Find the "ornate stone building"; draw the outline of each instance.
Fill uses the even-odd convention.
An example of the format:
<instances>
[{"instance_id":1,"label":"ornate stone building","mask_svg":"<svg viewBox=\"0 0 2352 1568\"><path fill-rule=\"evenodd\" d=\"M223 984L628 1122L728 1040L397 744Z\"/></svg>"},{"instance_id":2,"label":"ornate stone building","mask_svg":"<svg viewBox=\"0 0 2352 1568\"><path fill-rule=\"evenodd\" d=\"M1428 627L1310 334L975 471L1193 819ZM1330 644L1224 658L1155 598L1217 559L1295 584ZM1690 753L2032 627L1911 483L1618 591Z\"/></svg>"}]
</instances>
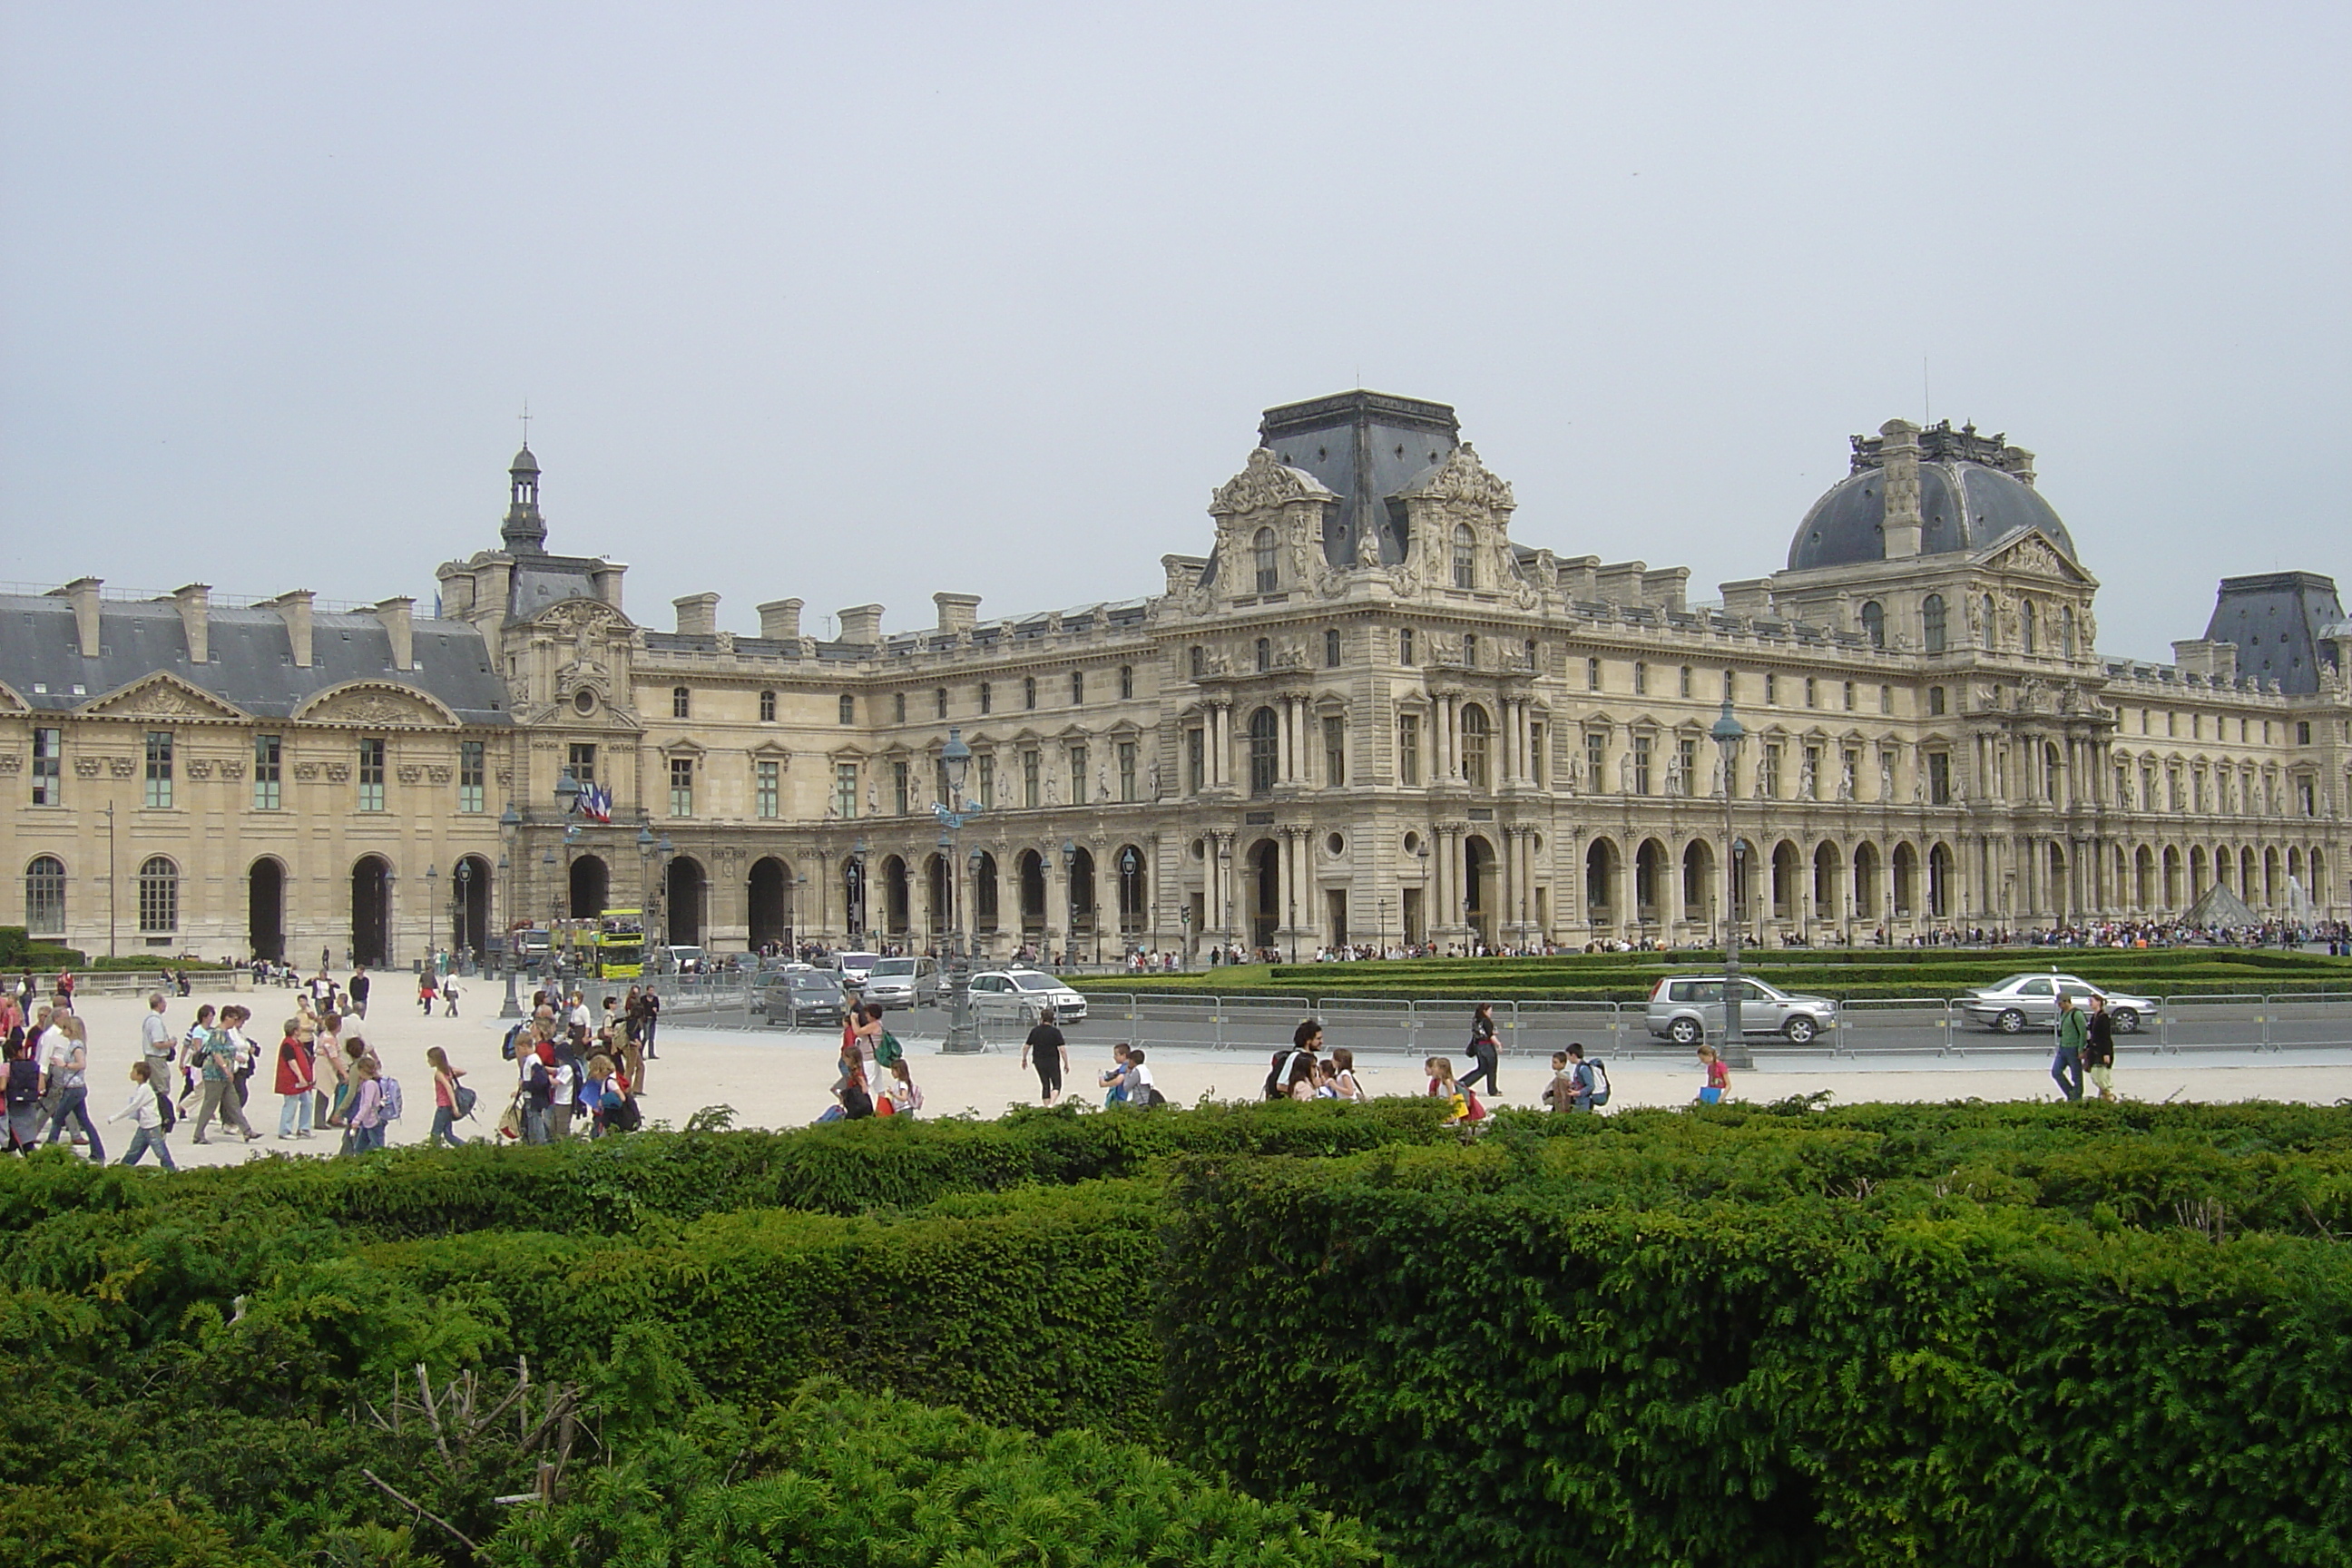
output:
<instances>
[{"instance_id":1,"label":"ornate stone building","mask_svg":"<svg viewBox=\"0 0 2352 1568\"><path fill-rule=\"evenodd\" d=\"M1445 405L1356 392L1269 411L1244 469L1213 493L1209 553L1164 556L1165 591L1150 598L983 621L973 595L940 592L930 629L886 634L879 605L843 609L829 638L805 633L798 598L760 604L757 637L720 629L716 593L677 600L672 630L632 620L616 562L549 553L533 456L518 454L499 548L440 567L440 618L416 619L404 600L336 614L300 594L231 608L194 585L159 600L109 601L94 579L0 601L0 767L22 879L0 916L91 949L350 953L404 963L432 946L482 945L516 922L646 903L672 940L723 949L792 940L932 942L961 915L986 951L1251 946L1716 938L1723 924L1723 776L1707 729L1729 697L1751 734L1729 784L1744 865L1738 917L1768 941L2178 912L2218 883L2267 914L2343 913L2352 769L2347 625L2329 579L2298 572L2223 581L2211 626L2158 667L2097 654L2095 582L2021 450L1998 437L1895 421L1853 443L1852 471L1800 523L1785 569L1690 604L1687 569L1559 554L1512 539L1513 491L1485 467ZM951 845L932 816L950 732L971 744L977 816ZM564 778L611 793L610 824L559 810Z\"/></svg>"}]
</instances>

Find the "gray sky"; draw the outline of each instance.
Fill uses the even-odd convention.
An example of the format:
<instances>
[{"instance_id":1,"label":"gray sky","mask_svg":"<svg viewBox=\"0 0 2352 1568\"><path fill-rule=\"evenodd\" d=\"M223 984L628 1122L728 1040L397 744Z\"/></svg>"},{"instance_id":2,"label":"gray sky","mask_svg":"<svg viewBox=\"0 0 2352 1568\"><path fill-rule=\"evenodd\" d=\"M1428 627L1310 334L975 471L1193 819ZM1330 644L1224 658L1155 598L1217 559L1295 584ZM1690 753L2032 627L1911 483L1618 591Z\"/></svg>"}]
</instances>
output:
<instances>
[{"instance_id":1,"label":"gray sky","mask_svg":"<svg viewBox=\"0 0 2352 1568\"><path fill-rule=\"evenodd\" d=\"M1969 418L2037 452L2042 485L2099 578L2105 651L2147 658L2202 631L2218 575L2297 566L2352 577L2345 538L2352 9L2339 5L123 5L6 2L0 16L0 577L50 584L88 571L123 586L430 596L434 563L493 544L526 395L555 548L629 561L632 610L664 626L673 595L719 589L722 625L751 632L757 601L796 594L824 613L879 599L891 630L930 623L935 589L982 592L985 616L1155 592L1161 552L1207 547L1206 496L1246 458L1261 407L1360 384L1454 404L1467 437L1517 490L1522 542L1694 569L1694 594L1780 566L1798 519L1845 467L1846 437L1895 416Z\"/></svg>"}]
</instances>

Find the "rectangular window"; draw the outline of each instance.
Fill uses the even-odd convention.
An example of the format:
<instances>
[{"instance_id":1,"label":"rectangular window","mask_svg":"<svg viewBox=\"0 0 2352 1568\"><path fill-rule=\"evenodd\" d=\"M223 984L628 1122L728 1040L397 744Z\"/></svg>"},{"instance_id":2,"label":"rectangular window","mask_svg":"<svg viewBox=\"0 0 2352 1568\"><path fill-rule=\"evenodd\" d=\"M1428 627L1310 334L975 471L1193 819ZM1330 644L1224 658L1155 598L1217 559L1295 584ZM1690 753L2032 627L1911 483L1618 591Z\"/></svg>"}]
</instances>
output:
<instances>
[{"instance_id":1,"label":"rectangular window","mask_svg":"<svg viewBox=\"0 0 2352 1568\"><path fill-rule=\"evenodd\" d=\"M1844 711L1853 711L1856 708L1856 682L1845 681L1843 688L1843 703Z\"/></svg>"},{"instance_id":2,"label":"rectangular window","mask_svg":"<svg viewBox=\"0 0 2352 1568\"><path fill-rule=\"evenodd\" d=\"M385 776L387 743L383 739L361 739L358 748L358 809L363 812L380 812L385 809Z\"/></svg>"},{"instance_id":3,"label":"rectangular window","mask_svg":"<svg viewBox=\"0 0 2352 1568\"><path fill-rule=\"evenodd\" d=\"M1042 763L1041 753L1033 750L1021 752L1022 776L1022 803L1024 807L1036 809L1042 803L1041 774Z\"/></svg>"},{"instance_id":4,"label":"rectangular window","mask_svg":"<svg viewBox=\"0 0 2352 1568\"><path fill-rule=\"evenodd\" d=\"M479 741L463 741L459 743L458 808L462 814L481 814L486 808L486 743Z\"/></svg>"},{"instance_id":5,"label":"rectangular window","mask_svg":"<svg viewBox=\"0 0 2352 1568\"><path fill-rule=\"evenodd\" d=\"M1405 786L1417 786L1421 784L1420 733L1420 717L1416 714L1406 713L1399 716L1397 722L1398 750L1398 783Z\"/></svg>"},{"instance_id":6,"label":"rectangular window","mask_svg":"<svg viewBox=\"0 0 2352 1568\"><path fill-rule=\"evenodd\" d=\"M1024 677L1023 689L1024 710L1034 710L1037 706L1037 683L1034 676Z\"/></svg>"},{"instance_id":7,"label":"rectangular window","mask_svg":"<svg viewBox=\"0 0 2352 1568\"><path fill-rule=\"evenodd\" d=\"M1928 689L1928 711L1931 716L1943 716L1946 712L1946 689L1940 686Z\"/></svg>"},{"instance_id":8,"label":"rectangular window","mask_svg":"<svg viewBox=\"0 0 2352 1568\"><path fill-rule=\"evenodd\" d=\"M892 783L895 815L905 816L910 812L912 790L910 763L905 760L893 760L892 764Z\"/></svg>"},{"instance_id":9,"label":"rectangular window","mask_svg":"<svg viewBox=\"0 0 2352 1568\"><path fill-rule=\"evenodd\" d=\"M256 736L254 748L253 789L253 809L264 811L280 810L282 804L282 736L265 734Z\"/></svg>"},{"instance_id":10,"label":"rectangular window","mask_svg":"<svg viewBox=\"0 0 2352 1568\"><path fill-rule=\"evenodd\" d=\"M1597 658L1589 658L1587 661L1587 683L1589 691L1599 691L1602 689L1602 675L1601 661Z\"/></svg>"},{"instance_id":11,"label":"rectangular window","mask_svg":"<svg viewBox=\"0 0 2352 1568\"><path fill-rule=\"evenodd\" d=\"M1528 727L1529 763L1532 781L1539 787L1545 786L1548 780L1547 752L1544 724L1531 722Z\"/></svg>"},{"instance_id":12,"label":"rectangular window","mask_svg":"<svg viewBox=\"0 0 2352 1568\"><path fill-rule=\"evenodd\" d=\"M1118 693L1121 700L1131 700L1134 696L1134 674L1132 666L1121 665L1118 671Z\"/></svg>"},{"instance_id":13,"label":"rectangular window","mask_svg":"<svg viewBox=\"0 0 2352 1568\"><path fill-rule=\"evenodd\" d=\"M152 809L168 809L173 805L173 737L171 731L147 731L145 738L145 763L143 805Z\"/></svg>"},{"instance_id":14,"label":"rectangular window","mask_svg":"<svg viewBox=\"0 0 2352 1568\"><path fill-rule=\"evenodd\" d=\"M674 757L669 760L669 815L674 817L688 817L694 814L695 763L690 757Z\"/></svg>"},{"instance_id":15,"label":"rectangular window","mask_svg":"<svg viewBox=\"0 0 2352 1568\"><path fill-rule=\"evenodd\" d=\"M948 718L949 703L948 691L946 688L938 688L934 693L935 719L944 721Z\"/></svg>"},{"instance_id":16,"label":"rectangular window","mask_svg":"<svg viewBox=\"0 0 2352 1568\"><path fill-rule=\"evenodd\" d=\"M1070 674L1070 700L1073 706L1082 706L1085 701L1085 672L1081 670L1073 670Z\"/></svg>"},{"instance_id":17,"label":"rectangular window","mask_svg":"<svg viewBox=\"0 0 2352 1568\"><path fill-rule=\"evenodd\" d=\"M1818 679L1812 677L1806 677L1804 680L1804 704L1807 709L1814 709L1818 707Z\"/></svg>"},{"instance_id":18,"label":"rectangular window","mask_svg":"<svg viewBox=\"0 0 2352 1568\"><path fill-rule=\"evenodd\" d=\"M993 809L996 804L996 761L992 753L978 757L979 800L983 809Z\"/></svg>"},{"instance_id":19,"label":"rectangular window","mask_svg":"<svg viewBox=\"0 0 2352 1568\"><path fill-rule=\"evenodd\" d=\"M1647 696L1647 669L1645 662L1636 661L1633 667L1633 693L1638 696Z\"/></svg>"},{"instance_id":20,"label":"rectangular window","mask_svg":"<svg viewBox=\"0 0 2352 1568\"><path fill-rule=\"evenodd\" d=\"M1185 735L1186 787L1188 794L1198 795L1205 788L1205 768L1206 750L1205 732L1201 728L1188 729Z\"/></svg>"},{"instance_id":21,"label":"rectangular window","mask_svg":"<svg viewBox=\"0 0 2352 1568\"><path fill-rule=\"evenodd\" d=\"M1764 701L1767 706L1777 706L1779 694L1777 673L1766 672L1764 676Z\"/></svg>"},{"instance_id":22,"label":"rectangular window","mask_svg":"<svg viewBox=\"0 0 2352 1568\"><path fill-rule=\"evenodd\" d=\"M1696 796L1700 793L1696 777L1697 757L1697 742L1695 737L1685 737L1678 740L1678 760L1682 781L1681 794L1686 796Z\"/></svg>"},{"instance_id":23,"label":"rectangular window","mask_svg":"<svg viewBox=\"0 0 2352 1568\"><path fill-rule=\"evenodd\" d=\"M1653 738L1645 734L1636 734L1633 738L1633 793L1647 796L1652 791L1652 767Z\"/></svg>"},{"instance_id":24,"label":"rectangular window","mask_svg":"<svg viewBox=\"0 0 2352 1568\"><path fill-rule=\"evenodd\" d=\"M691 718L691 699L689 688L682 687L673 688L673 717L679 719Z\"/></svg>"},{"instance_id":25,"label":"rectangular window","mask_svg":"<svg viewBox=\"0 0 2352 1568\"><path fill-rule=\"evenodd\" d=\"M841 725L849 726L856 724L855 694L844 693L838 697L838 721Z\"/></svg>"},{"instance_id":26,"label":"rectangular window","mask_svg":"<svg viewBox=\"0 0 2352 1568\"><path fill-rule=\"evenodd\" d=\"M1341 668L1341 637L1338 628L1327 628L1325 635L1325 666L1329 668Z\"/></svg>"},{"instance_id":27,"label":"rectangular window","mask_svg":"<svg viewBox=\"0 0 2352 1568\"><path fill-rule=\"evenodd\" d=\"M2306 721L2297 721L2296 725L2296 746L2307 746L2312 743L2311 724ZM2269 721L2265 721L2265 742L2269 741Z\"/></svg>"},{"instance_id":28,"label":"rectangular window","mask_svg":"<svg viewBox=\"0 0 2352 1568\"><path fill-rule=\"evenodd\" d=\"M859 766L855 762L835 763L835 775L834 816L844 820L855 818L857 815Z\"/></svg>"},{"instance_id":29,"label":"rectangular window","mask_svg":"<svg viewBox=\"0 0 2352 1568\"><path fill-rule=\"evenodd\" d=\"M759 692L758 704L759 720L762 722L774 722L777 716L777 697L773 690L769 689Z\"/></svg>"},{"instance_id":30,"label":"rectangular window","mask_svg":"<svg viewBox=\"0 0 2352 1568\"><path fill-rule=\"evenodd\" d=\"M1765 743L1761 755L1760 782L1762 794L1768 798L1778 799L1783 797L1783 746L1778 742Z\"/></svg>"},{"instance_id":31,"label":"rectangular window","mask_svg":"<svg viewBox=\"0 0 2352 1568\"><path fill-rule=\"evenodd\" d=\"M1691 667L1685 666L1680 668L1678 689L1679 696L1684 699L1691 699L1694 691L1694 675Z\"/></svg>"},{"instance_id":32,"label":"rectangular window","mask_svg":"<svg viewBox=\"0 0 2352 1568\"><path fill-rule=\"evenodd\" d=\"M1071 783L1070 805L1085 804L1089 798L1088 778L1087 773L1088 748L1081 743L1068 747Z\"/></svg>"},{"instance_id":33,"label":"rectangular window","mask_svg":"<svg viewBox=\"0 0 2352 1568\"><path fill-rule=\"evenodd\" d=\"M1821 799L1822 785L1821 775L1822 751L1819 745L1809 744L1803 748L1803 774L1801 778L1799 786L1801 798ZM1806 786L1808 778L1811 782L1810 789Z\"/></svg>"},{"instance_id":34,"label":"rectangular window","mask_svg":"<svg viewBox=\"0 0 2352 1568\"><path fill-rule=\"evenodd\" d=\"M1119 799L1123 803L1134 803L1139 799L1138 769L1138 745L1133 741L1119 742L1117 746Z\"/></svg>"},{"instance_id":35,"label":"rectangular window","mask_svg":"<svg viewBox=\"0 0 2352 1568\"><path fill-rule=\"evenodd\" d=\"M1326 717L1322 721L1325 759L1325 786L1340 787L1346 784L1345 721L1339 717Z\"/></svg>"},{"instance_id":36,"label":"rectangular window","mask_svg":"<svg viewBox=\"0 0 2352 1568\"><path fill-rule=\"evenodd\" d=\"M1606 792L1607 784L1605 768L1606 735L1600 731L1588 731L1585 736L1586 761L1585 765L1587 792L1595 794Z\"/></svg>"},{"instance_id":37,"label":"rectangular window","mask_svg":"<svg viewBox=\"0 0 2352 1568\"><path fill-rule=\"evenodd\" d=\"M597 746L593 743L573 742L568 746L566 772L574 782L583 786L596 783Z\"/></svg>"},{"instance_id":38,"label":"rectangular window","mask_svg":"<svg viewBox=\"0 0 2352 1568\"><path fill-rule=\"evenodd\" d=\"M1894 711L1893 689L1890 684L1882 684L1879 689L1879 710L1882 715L1892 715Z\"/></svg>"},{"instance_id":39,"label":"rectangular window","mask_svg":"<svg viewBox=\"0 0 2352 1568\"><path fill-rule=\"evenodd\" d=\"M990 714L992 710L992 689L990 682L982 681L978 686L978 712L982 715Z\"/></svg>"},{"instance_id":40,"label":"rectangular window","mask_svg":"<svg viewBox=\"0 0 2352 1568\"><path fill-rule=\"evenodd\" d=\"M1399 629L1399 664L1409 668L1416 665L1414 631L1410 627Z\"/></svg>"},{"instance_id":41,"label":"rectangular window","mask_svg":"<svg viewBox=\"0 0 2352 1568\"><path fill-rule=\"evenodd\" d=\"M1939 805L1950 805L1951 799L1950 757L1945 752L1927 752L1927 796L1929 804Z\"/></svg>"},{"instance_id":42,"label":"rectangular window","mask_svg":"<svg viewBox=\"0 0 2352 1568\"><path fill-rule=\"evenodd\" d=\"M761 819L774 819L780 816L780 763L762 759L755 763L755 815Z\"/></svg>"},{"instance_id":43,"label":"rectangular window","mask_svg":"<svg viewBox=\"0 0 2352 1568\"><path fill-rule=\"evenodd\" d=\"M893 694L893 702L894 722L903 724L907 722L908 709L907 695L903 690Z\"/></svg>"},{"instance_id":44,"label":"rectangular window","mask_svg":"<svg viewBox=\"0 0 2352 1568\"><path fill-rule=\"evenodd\" d=\"M35 727L32 738L32 786L31 804L38 805L58 805L62 804L61 783L61 727Z\"/></svg>"}]
</instances>

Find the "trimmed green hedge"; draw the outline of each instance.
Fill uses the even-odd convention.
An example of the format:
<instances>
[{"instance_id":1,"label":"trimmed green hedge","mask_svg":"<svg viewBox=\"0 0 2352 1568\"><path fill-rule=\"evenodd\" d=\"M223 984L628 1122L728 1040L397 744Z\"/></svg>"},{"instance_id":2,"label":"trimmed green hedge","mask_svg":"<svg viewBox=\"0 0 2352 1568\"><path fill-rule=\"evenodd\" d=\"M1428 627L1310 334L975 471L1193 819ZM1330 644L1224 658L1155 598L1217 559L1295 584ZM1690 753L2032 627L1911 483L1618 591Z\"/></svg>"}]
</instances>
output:
<instances>
[{"instance_id":1,"label":"trimmed green hedge","mask_svg":"<svg viewBox=\"0 0 2352 1568\"><path fill-rule=\"evenodd\" d=\"M1306 1494L1374 1521L1408 1561L1433 1563L2298 1563L2341 1562L2352 1528L2352 1480L2338 1455L2352 1403L2352 1258L2336 1241L2258 1233L2218 1243L2176 1225L2148 1231L1969 1196L1949 1186L1853 1184L1878 1152L1866 1134L1826 1128L1841 1149L1768 1136L1706 1163L1735 1172L1712 1195L1621 1199L1563 1152L1605 1149L1607 1137L1553 1144L1533 1162L1504 1151L1385 1152L1335 1162L1203 1162L1181 1181L1163 1319L1174 1427L1195 1458L1264 1492Z\"/></svg>"}]
</instances>

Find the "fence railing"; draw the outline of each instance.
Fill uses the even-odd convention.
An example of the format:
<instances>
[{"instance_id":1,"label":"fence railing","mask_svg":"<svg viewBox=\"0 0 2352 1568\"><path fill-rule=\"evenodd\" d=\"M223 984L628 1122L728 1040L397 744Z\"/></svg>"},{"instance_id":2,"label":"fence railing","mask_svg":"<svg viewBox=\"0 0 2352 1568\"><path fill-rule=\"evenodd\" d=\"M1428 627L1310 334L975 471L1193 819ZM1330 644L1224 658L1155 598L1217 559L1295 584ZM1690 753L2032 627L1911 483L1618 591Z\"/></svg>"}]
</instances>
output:
<instances>
[{"instance_id":1,"label":"fence railing","mask_svg":"<svg viewBox=\"0 0 2352 1568\"><path fill-rule=\"evenodd\" d=\"M1469 1008L1462 1002L1097 992L1087 994L1087 1016L1074 1032L1089 1042L1117 1039L1145 1047L1257 1051L1287 1042L1298 1021L1312 1016L1323 1026L1327 1044L1360 1053L1458 1054L1469 1036ZM1970 1019L1957 998L1873 998L1837 1002L1836 1024L1802 1042L1760 1028L1752 1013L1744 1034L1750 1049L1790 1059L1899 1056L2030 1056L2051 1051L2053 1026L2031 1019L2014 1035ZM2248 994L2159 998L2134 1032L2116 1034L2119 1053L2352 1047L2352 995ZM1491 1005L1504 1056L1539 1060L1574 1042L1594 1054L1681 1056L1692 1047L1650 1030L1647 1003L1524 1001ZM718 1027L782 1028L754 1011L754 989L741 976L665 976L657 982L667 1017ZM989 1047L1017 1047L1032 1019L1020 1013L982 1014L976 1020ZM945 1012L926 1007L900 1032L914 1036L945 1028Z\"/></svg>"}]
</instances>

